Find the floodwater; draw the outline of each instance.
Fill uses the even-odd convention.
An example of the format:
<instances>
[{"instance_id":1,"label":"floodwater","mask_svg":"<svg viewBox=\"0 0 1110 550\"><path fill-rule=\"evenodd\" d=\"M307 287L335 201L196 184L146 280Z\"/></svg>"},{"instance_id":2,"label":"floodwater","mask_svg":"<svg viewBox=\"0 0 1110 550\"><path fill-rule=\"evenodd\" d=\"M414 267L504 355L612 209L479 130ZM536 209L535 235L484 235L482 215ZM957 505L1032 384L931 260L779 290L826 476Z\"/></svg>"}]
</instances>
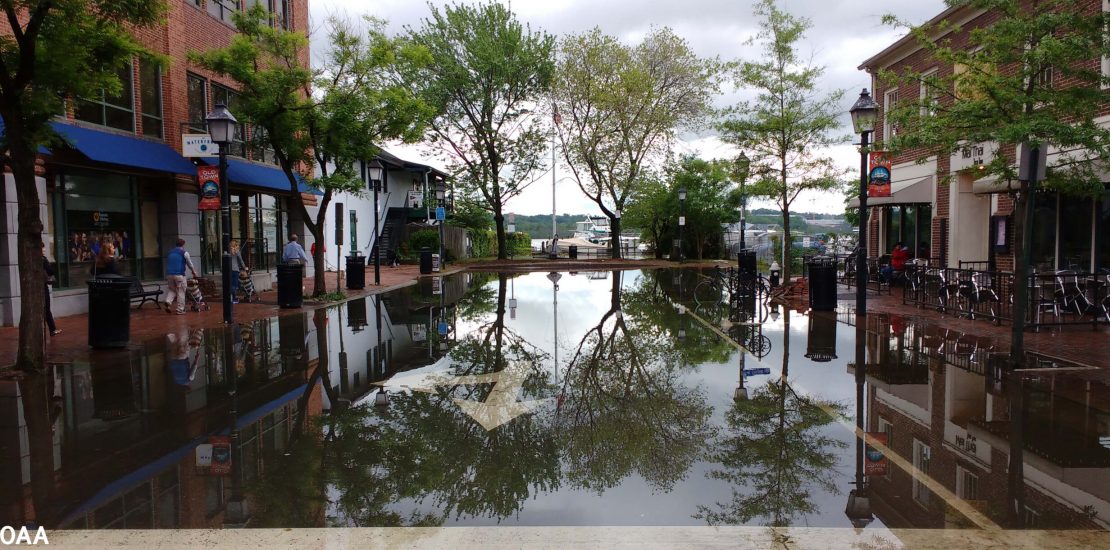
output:
<instances>
[{"instance_id":1,"label":"floodwater","mask_svg":"<svg viewBox=\"0 0 1110 550\"><path fill-rule=\"evenodd\" d=\"M1110 398L1105 374L1047 362L1021 375L1005 374L993 342L897 316L870 315L862 327L850 311L807 314L754 301L721 304L697 270L506 274L464 273L314 312L300 312L226 329L187 332L53 366L45 376L0 382L0 524L58 528L143 528L498 525L747 525L891 528L1104 528L1110 517Z\"/></svg>"}]
</instances>

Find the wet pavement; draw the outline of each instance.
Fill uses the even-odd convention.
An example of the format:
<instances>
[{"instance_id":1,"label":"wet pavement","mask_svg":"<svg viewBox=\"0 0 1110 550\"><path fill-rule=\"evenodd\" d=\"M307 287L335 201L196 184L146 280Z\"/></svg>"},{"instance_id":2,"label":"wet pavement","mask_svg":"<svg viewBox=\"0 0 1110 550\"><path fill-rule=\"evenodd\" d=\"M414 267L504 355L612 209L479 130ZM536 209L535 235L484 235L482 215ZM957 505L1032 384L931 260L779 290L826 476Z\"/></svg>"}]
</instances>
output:
<instances>
[{"instance_id":1,"label":"wet pavement","mask_svg":"<svg viewBox=\"0 0 1110 550\"><path fill-rule=\"evenodd\" d=\"M872 543L899 541L902 529L962 529L985 533L1014 529L1106 529L1110 515L1110 371L1035 354L1019 374L1009 371L1004 342L931 317L874 311L860 324L846 301L838 312L800 312L750 299L731 309L714 296L695 269L559 273L462 273L323 309L243 322L235 328L163 327L165 333L118 352L76 352L42 376L0 381L0 525L43 524L49 529L149 528L463 526L754 526L784 528L863 528Z\"/></svg>"}]
</instances>

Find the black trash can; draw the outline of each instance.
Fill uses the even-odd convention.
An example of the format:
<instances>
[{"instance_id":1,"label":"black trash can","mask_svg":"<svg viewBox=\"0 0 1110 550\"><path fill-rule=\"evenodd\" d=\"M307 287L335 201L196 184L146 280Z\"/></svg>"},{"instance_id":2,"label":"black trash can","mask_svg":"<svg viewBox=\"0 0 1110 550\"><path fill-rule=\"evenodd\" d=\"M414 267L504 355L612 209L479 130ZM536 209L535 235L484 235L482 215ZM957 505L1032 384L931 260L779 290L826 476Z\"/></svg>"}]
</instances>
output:
<instances>
[{"instance_id":1,"label":"black trash can","mask_svg":"<svg viewBox=\"0 0 1110 550\"><path fill-rule=\"evenodd\" d=\"M427 247L422 247L420 253L420 274L424 275L432 273L433 262L431 249Z\"/></svg>"},{"instance_id":2,"label":"black trash can","mask_svg":"<svg viewBox=\"0 0 1110 550\"><path fill-rule=\"evenodd\" d=\"M119 348L128 346L130 335L130 288L132 284L131 278L110 274L98 276L87 281L89 290L88 345L94 348Z\"/></svg>"},{"instance_id":3,"label":"black trash can","mask_svg":"<svg viewBox=\"0 0 1110 550\"><path fill-rule=\"evenodd\" d=\"M576 245L570 245L569 248L568 255L570 259L577 259L578 257L578 246Z\"/></svg>"},{"instance_id":4,"label":"black trash can","mask_svg":"<svg viewBox=\"0 0 1110 550\"><path fill-rule=\"evenodd\" d=\"M756 252L751 249L743 249L738 252L738 270L742 281L751 281L755 277L757 270Z\"/></svg>"},{"instance_id":5,"label":"black trash can","mask_svg":"<svg viewBox=\"0 0 1110 550\"><path fill-rule=\"evenodd\" d=\"M836 283L836 266L835 259L825 256L814 256L808 260L807 266L809 273L809 300L811 309L817 311L835 311L837 301L836 296L837 292Z\"/></svg>"},{"instance_id":6,"label":"black trash can","mask_svg":"<svg viewBox=\"0 0 1110 550\"><path fill-rule=\"evenodd\" d=\"M359 254L350 255L346 257L346 265L347 289L363 289L365 286L365 275L366 257Z\"/></svg>"},{"instance_id":7,"label":"black trash can","mask_svg":"<svg viewBox=\"0 0 1110 550\"><path fill-rule=\"evenodd\" d=\"M301 264L280 264L277 269L278 303L280 308L298 308L302 307L303 301L303 284L304 266Z\"/></svg>"}]
</instances>

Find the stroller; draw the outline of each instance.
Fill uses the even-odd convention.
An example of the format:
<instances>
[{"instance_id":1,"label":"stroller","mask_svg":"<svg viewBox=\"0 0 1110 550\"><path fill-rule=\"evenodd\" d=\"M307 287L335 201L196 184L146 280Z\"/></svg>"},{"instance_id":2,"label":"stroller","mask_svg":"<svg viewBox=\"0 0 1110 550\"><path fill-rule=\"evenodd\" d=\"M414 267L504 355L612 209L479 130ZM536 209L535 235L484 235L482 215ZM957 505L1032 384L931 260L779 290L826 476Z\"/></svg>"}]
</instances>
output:
<instances>
[{"instance_id":1,"label":"stroller","mask_svg":"<svg viewBox=\"0 0 1110 550\"><path fill-rule=\"evenodd\" d=\"M252 278L251 278L249 269L245 269L239 272L239 291L242 296L241 300L249 303L258 300L259 296L254 287Z\"/></svg>"},{"instance_id":2,"label":"stroller","mask_svg":"<svg viewBox=\"0 0 1110 550\"><path fill-rule=\"evenodd\" d=\"M195 277L187 281L187 294L191 309L195 312L203 310L208 311L210 308L205 299L205 290L212 292L211 282L205 279Z\"/></svg>"}]
</instances>

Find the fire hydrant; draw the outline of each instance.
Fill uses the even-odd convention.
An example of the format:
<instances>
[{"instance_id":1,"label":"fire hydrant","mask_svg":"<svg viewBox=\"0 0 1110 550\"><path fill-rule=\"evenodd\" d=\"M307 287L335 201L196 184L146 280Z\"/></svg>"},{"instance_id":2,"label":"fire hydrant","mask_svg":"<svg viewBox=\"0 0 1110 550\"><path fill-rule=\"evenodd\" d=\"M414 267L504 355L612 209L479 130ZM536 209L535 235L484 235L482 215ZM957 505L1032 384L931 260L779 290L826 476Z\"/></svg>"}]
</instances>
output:
<instances>
[{"instance_id":1,"label":"fire hydrant","mask_svg":"<svg viewBox=\"0 0 1110 550\"><path fill-rule=\"evenodd\" d=\"M773 288L779 286L781 277L782 270L777 261L773 261L770 267L770 274L769 279L770 287Z\"/></svg>"}]
</instances>

